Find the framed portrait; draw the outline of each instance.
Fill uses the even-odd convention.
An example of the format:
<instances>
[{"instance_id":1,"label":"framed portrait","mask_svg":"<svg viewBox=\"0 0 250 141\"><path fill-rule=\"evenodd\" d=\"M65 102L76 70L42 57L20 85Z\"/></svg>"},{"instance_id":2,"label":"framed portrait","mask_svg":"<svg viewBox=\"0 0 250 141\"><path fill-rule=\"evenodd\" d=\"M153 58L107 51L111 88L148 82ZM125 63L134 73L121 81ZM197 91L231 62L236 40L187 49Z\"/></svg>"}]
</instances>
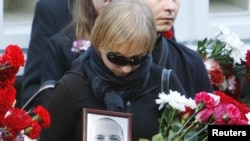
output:
<instances>
[{"instance_id":1,"label":"framed portrait","mask_svg":"<svg viewBox=\"0 0 250 141\"><path fill-rule=\"evenodd\" d=\"M132 132L132 114L130 113L115 112L111 111L93 109L87 108L83 108L83 141L95 141L107 139L109 140L126 141L132 141L132 136L131 138Z\"/></svg>"}]
</instances>

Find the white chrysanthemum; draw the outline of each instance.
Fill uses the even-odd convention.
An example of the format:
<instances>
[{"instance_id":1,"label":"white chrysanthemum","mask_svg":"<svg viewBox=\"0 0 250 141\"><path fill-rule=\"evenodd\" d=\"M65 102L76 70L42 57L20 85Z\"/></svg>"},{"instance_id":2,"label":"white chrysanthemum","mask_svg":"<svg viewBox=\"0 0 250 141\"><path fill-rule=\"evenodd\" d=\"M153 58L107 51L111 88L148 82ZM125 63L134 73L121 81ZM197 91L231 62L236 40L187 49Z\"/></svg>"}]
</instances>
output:
<instances>
[{"instance_id":1,"label":"white chrysanthemum","mask_svg":"<svg viewBox=\"0 0 250 141\"><path fill-rule=\"evenodd\" d=\"M159 110L163 108L165 104L169 102L169 98L170 98L166 93L162 92L163 93L159 93L158 97L160 98L155 100L157 105L158 103L160 105L158 109L159 109Z\"/></svg>"},{"instance_id":2,"label":"white chrysanthemum","mask_svg":"<svg viewBox=\"0 0 250 141\"><path fill-rule=\"evenodd\" d=\"M159 98L161 99L157 99L156 102L158 104L160 104L159 109L159 110L163 108L165 104L168 104L175 109L179 110L180 111L185 111L185 107L187 106L191 108L195 107L195 102L190 99L187 99L183 94L182 96L179 92L170 90L170 93L169 94L161 93L159 94Z\"/></svg>"},{"instance_id":3,"label":"white chrysanthemum","mask_svg":"<svg viewBox=\"0 0 250 141\"><path fill-rule=\"evenodd\" d=\"M244 48L244 43L240 40L239 36L233 33L224 37L224 41L226 44L225 49L227 52L231 51L231 53L229 54L232 59L234 60L234 64L239 63L237 64L241 64L241 60L245 61L246 56L245 51L246 53L246 48Z\"/></svg>"},{"instance_id":4,"label":"white chrysanthemum","mask_svg":"<svg viewBox=\"0 0 250 141\"><path fill-rule=\"evenodd\" d=\"M241 50L243 49L239 50L233 49L230 55L231 58L233 58L234 62L233 64L235 65L236 64L240 64L243 62L241 61L246 61L246 54L245 53L246 51Z\"/></svg>"},{"instance_id":5,"label":"white chrysanthemum","mask_svg":"<svg viewBox=\"0 0 250 141\"><path fill-rule=\"evenodd\" d=\"M187 102L187 106L191 108L192 109L198 108L197 107L197 105L195 101L191 98L189 98Z\"/></svg>"}]
</instances>

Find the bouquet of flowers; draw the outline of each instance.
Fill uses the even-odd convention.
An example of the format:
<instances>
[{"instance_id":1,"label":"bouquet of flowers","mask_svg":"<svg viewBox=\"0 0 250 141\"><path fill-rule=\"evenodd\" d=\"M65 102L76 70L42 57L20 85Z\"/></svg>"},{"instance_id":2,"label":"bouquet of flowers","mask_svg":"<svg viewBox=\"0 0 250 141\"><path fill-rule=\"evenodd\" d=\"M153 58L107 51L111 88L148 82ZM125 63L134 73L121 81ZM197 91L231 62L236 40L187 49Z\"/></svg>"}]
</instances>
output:
<instances>
[{"instance_id":1,"label":"bouquet of flowers","mask_svg":"<svg viewBox=\"0 0 250 141\"><path fill-rule=\"evenodd\" d=\"M198 41L198 52L202 57L204 59L204 63L208 71L209 77L210 77L210 81L214 89L215 90L219 90L225 92L235 98L239 99L244 81L250 81L250 50L244 49L244 44L240 39L235 33L230 32L230 30L224 26L219 26L220 31L215 37L210 39L206 38L202 41Z\"/></svg>"},{"instance_id":2,"label":"bouquet of flowers","mask_svg":"<svg viewBox=\"0 0 250 141\"><path fill-rule=\"evenodd\" d=\"M0 58L0 141L20 141L38 139L40 133L43 128L48 128L50 125L50 116L48 112L44 107L40 106L35 107L32 111L28 112L24 110L15 107L16 97L16 91L14 87L14 83L16 78L16 74L18 73L20 67L24 65L25 61L24 59L24 55L20 47L16 45L8 45L3 54Z\"/></svg>"},{"instance_id":3,"label":"bouquet of flowers","mask_svg":"<svg viewBox=\"0 0 250 141\"><path fill-rule=\"evenodd\" d=\"M196 141L194 140L204 141L208 139L207 129L209 125L248 125L250 122L250 108L245 104L240 102L224 93L220 91L214 91L214 93L200 92L195 95L194 99L189 98L189 99L186 98L179 93L175 91L170 90L170 94L160 93L159 95L159 99L156 99L156 103L160 105L159 110L163 112L159 121L159 133L152 137L152 141ZM141 139L140 141L145 141L145 139Z\"/></svg>"}]
</instances>

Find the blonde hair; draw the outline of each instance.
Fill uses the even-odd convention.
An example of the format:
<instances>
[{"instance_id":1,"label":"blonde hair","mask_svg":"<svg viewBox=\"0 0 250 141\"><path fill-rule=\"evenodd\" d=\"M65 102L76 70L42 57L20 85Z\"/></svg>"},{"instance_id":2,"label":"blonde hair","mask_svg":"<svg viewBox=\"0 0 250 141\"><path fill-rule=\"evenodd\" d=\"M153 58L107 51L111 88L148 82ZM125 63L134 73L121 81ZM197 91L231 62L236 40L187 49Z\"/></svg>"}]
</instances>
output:
<instances>
[{"instance_id":1,"label":"blonde hair","mask_svg":"<svg viewBox=\"0 0 250 141\"><path fill-rule=\"evenodd\" d=\"M156 37L156 29L155 25L154 16L150 8L143 1L135 0L117 0L110 3L100 11L99 15L96 20L95 24L92 30L91 39L92 44L96 50L113 51L118 49L116 48L122 49L127 51L124 53L139 52L145 51L146 52L151 52L155 43Z\"/></svg>"},{"instance_id":2,"label":"blonde hair","mask_svg":"<svg viewBox=\"0 0 250 141\"><path fill-rule=\"evenodd\" d=\"M75 35L77 39L84 39L86 40L90 38L91 31L94 25L96 17L97 17L98 13L95 9L93 4L92 0L76 0L73 9L73 23L75 26Z\"/></svg>"}]
</instances>

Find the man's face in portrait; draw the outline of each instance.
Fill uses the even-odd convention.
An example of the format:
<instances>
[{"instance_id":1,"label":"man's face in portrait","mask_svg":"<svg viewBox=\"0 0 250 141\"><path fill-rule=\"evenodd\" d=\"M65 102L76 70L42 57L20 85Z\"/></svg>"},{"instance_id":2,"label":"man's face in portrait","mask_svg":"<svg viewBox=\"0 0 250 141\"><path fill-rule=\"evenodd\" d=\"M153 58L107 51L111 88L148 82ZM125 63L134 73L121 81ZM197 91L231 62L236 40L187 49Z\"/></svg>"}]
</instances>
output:
<instances>
[{"instance_id":1,"label":"man's face in portrait","mask_svg":"<svg viewBox=\"0 0 250 141\"><path fill-rule=\"evenodd\" d=\"M119 124L115 121L111 119L107 118L103 118L96 121L91 128L90 135L91 133L91 140L89 141L124 141L124 137L122 129Z\"/></svg>"}]
</instances>

